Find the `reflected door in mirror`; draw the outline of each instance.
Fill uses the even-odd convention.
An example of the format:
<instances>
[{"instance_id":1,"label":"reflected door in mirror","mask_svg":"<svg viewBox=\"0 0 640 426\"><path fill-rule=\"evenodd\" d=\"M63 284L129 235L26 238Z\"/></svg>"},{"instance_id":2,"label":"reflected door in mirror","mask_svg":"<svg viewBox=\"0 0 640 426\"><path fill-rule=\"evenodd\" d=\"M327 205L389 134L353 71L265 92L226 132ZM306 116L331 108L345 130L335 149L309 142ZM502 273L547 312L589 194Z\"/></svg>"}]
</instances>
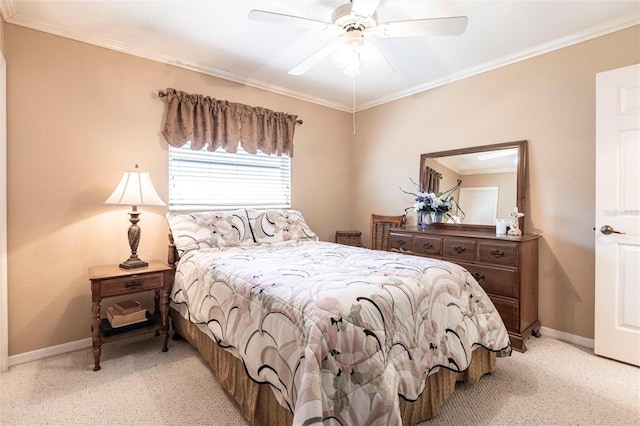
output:
<instances>
[{"instance_id":1,"label":"reflected door in mirror","mask_svg":"<svg viewBox=\"0 0 640 426\"><path fill-rule=\"evenodd\" d=\"M483 225L494 225L498 214L498 201L499 187L460 187L460 198L459 202L460 206L464 206L465 217L460 222L465 223Z\"/></svg>"}]
</instances>

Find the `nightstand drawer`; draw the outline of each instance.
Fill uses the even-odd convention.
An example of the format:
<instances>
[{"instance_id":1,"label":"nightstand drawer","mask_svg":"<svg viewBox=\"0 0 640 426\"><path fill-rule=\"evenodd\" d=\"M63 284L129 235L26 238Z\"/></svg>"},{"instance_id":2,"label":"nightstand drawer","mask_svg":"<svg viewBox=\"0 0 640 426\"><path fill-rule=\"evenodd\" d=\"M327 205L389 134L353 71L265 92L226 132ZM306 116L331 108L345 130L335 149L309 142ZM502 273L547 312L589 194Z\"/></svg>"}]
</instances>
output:
<instances>
[{"instance_id":1,"label":"nightstand drawer","mask_svg":"<svg viewBox=\"0 0 640 426\"><path fill-rule=\"evenodd\" d=\"M129 276L118 278L102 280L100 284L102 297L106 297L118 295L122 295L136 292L162 288L163 282L163 273L156 273L154 274L144 274L144 276L131 275Z\"/></svg>"}]
</instances>

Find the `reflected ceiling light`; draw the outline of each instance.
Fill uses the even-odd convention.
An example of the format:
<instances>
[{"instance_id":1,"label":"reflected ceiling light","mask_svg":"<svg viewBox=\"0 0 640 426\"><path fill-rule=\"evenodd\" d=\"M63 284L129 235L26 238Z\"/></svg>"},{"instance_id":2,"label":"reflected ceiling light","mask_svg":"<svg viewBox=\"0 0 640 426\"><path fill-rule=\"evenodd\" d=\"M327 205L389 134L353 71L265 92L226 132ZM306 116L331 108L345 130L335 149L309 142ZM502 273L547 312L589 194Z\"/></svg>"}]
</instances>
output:
<instances>
[{"instance_id":1,"label":"reflected ceiling light","mask_svg":"<svg viewBox=\"0 0 640 426\"><path fill-rule=\"evenodd\" d=\"M482 161L496 158L505 157L513 155L517 155L517 149L506 149L504 150L500 150L492 152L485 154L481 154L477 156L477 159Z\"/></svg>"}]
</instances>

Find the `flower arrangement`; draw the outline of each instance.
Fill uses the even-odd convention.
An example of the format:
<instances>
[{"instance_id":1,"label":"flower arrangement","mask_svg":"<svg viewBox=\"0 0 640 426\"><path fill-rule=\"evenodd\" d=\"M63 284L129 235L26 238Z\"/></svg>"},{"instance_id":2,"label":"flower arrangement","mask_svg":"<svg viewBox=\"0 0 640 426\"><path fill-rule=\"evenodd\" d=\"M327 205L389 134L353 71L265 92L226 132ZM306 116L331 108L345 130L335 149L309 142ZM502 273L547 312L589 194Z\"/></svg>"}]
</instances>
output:
<instances>
[{"instance_id":1,"label":"flower arrangement","mask_svg":"<svg viewBox=\"0 0 640 426\"><path fill-rule=\"evenodd\" d=\"M401 187L400 190L404 193L415 196L415 203L412 208L418 213L433 213L446 217L449 212L453 210L458 210L464 218L464 214L455 201L452 193L460 187L463 181L458 178L456 186L444 192L433 193L433 192L428 193L423 191L423 188L410 179L412 183L418 187L418 191L417 193L405 191Z\"/></svg>"}]
</instances>

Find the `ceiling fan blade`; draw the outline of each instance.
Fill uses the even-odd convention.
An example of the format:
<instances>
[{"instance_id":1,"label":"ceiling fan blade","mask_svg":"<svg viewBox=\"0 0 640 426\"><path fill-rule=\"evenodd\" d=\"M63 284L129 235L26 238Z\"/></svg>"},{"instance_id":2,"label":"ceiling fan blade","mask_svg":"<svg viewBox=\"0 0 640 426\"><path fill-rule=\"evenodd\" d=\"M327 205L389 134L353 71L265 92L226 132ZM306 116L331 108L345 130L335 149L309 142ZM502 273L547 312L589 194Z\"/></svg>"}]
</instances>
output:
<instances>
[{"instance_id":1,"label":"ceiling fan blade","mask_svg":"<svg viewBox=\"0 0 640 426\"><path fill-rule=\"evenodd\" d=\"M368 66L365 62L365 66L380 69L385 69L385 67L387 71L395 72L395 68L381 49L372 39L365 43L373 50L374 54L373 61Z\"/></svg>"},{"instance_id":2,"label":"ceiling fan blade","mask_svg":"<svg viewBox=\"0 0 640 426\"><path fill-rule=\"evenodd\" d=\"M249 20L278 24L292 25L312 29L318 29L323 30L333 25L332 23L290 15L260 10L251 10L248 15Z\"/></svg>"},{"instance_id":3,"label":"ceiling fan blade","mask_svg":"<svg viewBox=\"0 0 640 426\"><path fill-rule=\"evenodd\" d=\"M340 42L333 42L326 45L312 54L295 67L288 72L288 74L293 75L301 75L305 73L317 64L322 60L330 55L337 50L340 45Z\"/></svg>"},{"instance_id":4,"label":"ceiling fan blade","mask_svg":"<svg viewBox=\"0 0 640 426\"><path fill-rule=\"evenodd\" d=\"M404 37L427 36L460 35L466 30L468 19L465 15L457 17L437 18L400 21L381 23L378 27L376 34L382 37Z\"/></svg>"},{"instance_id":5,"label":"ceiling fan blade","mask_svg":"<svg viewBox=\"0 0 640 426\"><path fill-rule=\"evenodd\" d=\"M351 12L356 15L360 17L371 17L375 12L380 0L352 0L352 5Z\"/></svg>"}]
</instances>

